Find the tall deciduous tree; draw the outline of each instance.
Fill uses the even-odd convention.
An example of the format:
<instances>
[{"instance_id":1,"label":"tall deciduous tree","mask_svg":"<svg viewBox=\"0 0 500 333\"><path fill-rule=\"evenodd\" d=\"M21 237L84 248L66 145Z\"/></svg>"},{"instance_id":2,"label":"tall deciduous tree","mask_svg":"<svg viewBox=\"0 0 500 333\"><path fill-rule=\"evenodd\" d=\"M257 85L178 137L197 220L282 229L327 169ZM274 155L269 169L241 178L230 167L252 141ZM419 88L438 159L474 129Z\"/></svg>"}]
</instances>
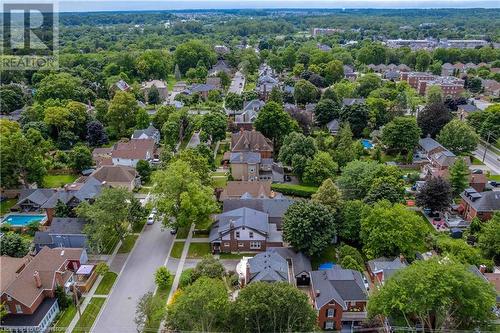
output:
<instances>
[{"instance_id":1,"label":"tall deciduous tree","mask_svg":"<svg viewBox=\"0 0 500 333\"><path fill-rule=\"evenodd\" d=\"M390 149L396 150L400 152L412 152L418 143L421 133L416 120L414 117L397 117L383 127L381 141Z\"/></svg>"},{"instance_id":2,"label":"tall deciduous tree","mask_svg":"<svg viewBox=\"0 0 500 333\"><path fill-rule=\"evenodd\" d=\"M314 109L315 121L320 126L324 126L329 122L334 119L338 119L340 116L340 106L334 101L330 99L321 99L317 104Z\"/></svg>"},{"instance_id":3,"label":"tall deciduous tree","mask_svg":"<svg viewBox=\"0 0 500 333\"><path fill-rule=\"evenodd\" d=\"M20 258L25 256L28 252L30 247L30 242L28 239L24 238L19 234L12 232L8 232L2 235L2 245L0 248L0 255Z\"/></svg>"},{"instance_id":4,"label":"tall deciduous tree","mask_svg":"<svg viewBox=\"0 0 500 333\"><path fill-rule=\"evenodd\" d=\"M342 240L351 244L358 244L360 240L360 236L361 220L365 211L369 206L360 200L350 200L344 202L340 210L340 214L341 226L339 229L339 235Z\"/></svg>"},{"instance_id":5,"label":"tall deciduous tree","mask_svg":"<svg viewBox=\"0 0 500 333\"><path fill-rule=\"evenodd\" d=\"M272 140L275 146L279 147L283 141L286 135L298 129L298 125L296 121L292 119L288 113L284 111L283 106L273 102L268 102L259 113L255 122L255 128L268 138Z\"/></svg>"},{"instance_id":6,"label":"tall deciduous tree","mask_svg":"<svg viewBox=\"0 0 500 333\"><path fill-rule=\"evenodd\" d=\"M465 266L441 259L433 259L425 261L416 261L408 267L395 273L384 285L381 289L373 294L368 305L369 317L380 315L401 320L409 326L414 326L413 320L431 330L456 330L461 329L468 330L489 324L492 319L491 309L495 303L495 293L491 285L469 271Z\"/></svg>"},{"instance_id":7,"label":"tall deciduous tree","mask_svg":"<svg viewBox=\"0 0 500 333\"><path fill-rule=\"evenodd\" d=\"M344 70L342 62L338 60L332 60L326 64L323 71L322 70L322 74L325 78L326 83L329 85L338 82L343 78L344 78Z\"/></svg>"},{"instance_id":8,"label":"tall deciduous tree","mask_svg":"<svg viewBox=\"0 0 500 333\"><path fill-rule=\"evenodd\" d=\"M334 183L331 178L327 178L329 179L324 180L316 193L312 195L312 201L318 203L322 204L327 207L333 212L335 213L339 211L343 203L340 190L338 188Z\"/></svg>"},{"instance_id":9,"label":"tall deciduous tree","mask_svg":"<svg viewBox=\"0 0 500 333\"><path fill-rule=\"evenodd\" d=\"M400 203L403 201L405 192L404 182L402 178L398 178L393 176L386 176L384 177L376 178L373 182L369 191L365 199L366 203L374 203L380 200L387 200L393 203Z\"/></svg>"},{"instance_id":10,"label":"tall deciduous tree","mask_svg":"<svg viewBox=\"0 0 500 333\"><path fill-rule=\"evenodd\" d=\"M288 208L284 216L283 223L283 238L292 245L296 250L301 251L311 256L321 253L331 242L336 232L336 219L333 213L327 207L320 204L308 202L296 202Z\"/></svg>"},{"instance_id":11,"label":"tall deciduous tree","mask_svg":"<svg viewBox=\"0 0 500 333\"><path fill-rule=\"evenodd\" d=\"M100 146L107 143L108 142L108 138L105 130L103 125L102 124L99 120L94 120L96 121L92 121L87 124L87 132L86 139L89 145L89 146L94 147Z\"/></svg>"},{"instance_id":12,"label":"tall deciduous tree","mask_svg":"<svg viewBox=\"0 0 500 333\"><path fill-rule=\"evenodd\" d=\"M442 211L448 207L452 202L452 189L449 182L440 177L434 177L426 181L425 185L421 188L420 192L416 196L416 204L422 207L431 209L433 211Z\"/></svg>"},{"instance_id":13,"label":"tall deciduous tree","mask_svg":"<svg viewBox=\"0 0 500 333\"><path fill-rule=\"evenodd\" d=\"M134 323L137 325L137 329L139 332L143 331L146 327L151 327L154 321L158 320L155 316L159 309L163 306L159 300L159 298L155 298L153 292L146 292L138 301L136 306L136 310L134 319Z\"/></svg>"},{"instance_id":14,"label":"tall deciduous tree","mask_svg":"<svg viewBox=\"0 0 500 333\"><path fill-rule=\"evenodd\" d=\"M324 180L334 177L338 167L337 163L334 162L330 154L326 152L317 152L311 160L307 161L302 179L305 183L318 186L321 185Z\"/></svg>"},{"instance_id":15,"label":"tall deciduous tree","mask_svg":"<svg viewBox=\"0 0 500 333\"><path fill-rule=\"evenodd\" d=\"M89 148L83 145L76 145L72 150L69 157L70 159L70 165L73 170L80 172L83 170L88 169L93 165L92 156L91 152L90 152Z\"/></svg>"},{"instance_id":16,"label":"tall deciduous tree","mask_svg":"<svg viewBox=\"0 0 500 333\"><path fill-rule=\"evenodd\" d=\"M453 190L454 195L458 195L468 187L469 181L468 182L470 172L468 167L463 158L458 158L450 169L450 176L449 178L450 184Z\"/></svg>"},{"instance_id":17,"label":"tall deciduous tree","mask_svg":"<svg viewBox=\"0 0 500 333\"><path fill-rule=\"evenodd\" d=\"M497 212L490 221L487 221L482 228L479 234L478 245L485 257L493 259L497 264L500 263L500 213Z\"/></svg>"},{"instance_id":18,"label":"tall deciduous tree","mask_svg":"<svg viewBox=\"0 0 500 333\"><path fill-rule=\"evenodd\" d=\"M204 115L201 122L201 127L211 138L213 143L224 139L226 134L227 122L227 117L221 112L213 111Z\"/></svg>"},{"instance_id":19,"label":"tall deciduous tree","mask_svg":"<svg viewBox=\"0 0 500 333\"><path fill-rule=\"evenodd\" d=\"M297 81L294 87L294 98L298 104L304 104L316 102L319 97L319 92L317 88L310 82L306 80L302 79Z\"/></svg>"},{"instance_id":20,"label":"tall deciduous tree","mask_svg":"<svg viewBox=\"0 0 500 333\"><path fill-rule=\"evenodd\" d=\"M292 285L288 283L275 283L255 282L250 284L241 291L231 311L232 317L242 319L232 321L232 331L237 332L306 332L315 330L316 320L316 313L309 303L307 296Z\"/></svg>"},{"instance_id":21,"label":"tall deciduous tree","mask_svg":"<svg viewBox=\"0 0 500 333\"><path fill-rule=\"evenodd\" d=\"M284 140L278 156L279 160L285 165L293 167L293 172L299 177L301 177L305 169L307 161L315 155L317 151L316 145L314 139L311 137L307 137L300 133L292 132L286 136Z\"/></svg>"},{"instance_id":22,"label":"tall deciduous tree","mask_svg":"<svg viewBox=\"0 0 500 333\"><path fill-rule=\"evenodd\" d=\"M441 143L445 147L457 155L468 154L475 150L479 141L479 137L471 126L464 122L457 119L453 119L443 127L437 136L437 141Z\"/></svg>"},{"instance_id":23,"label":"tall deciduous tree","mask_svg":"<svg viewBox=\"0 0 500 333\"><path fill-rule=\"evenodd\" d=\"M366 216L362 219L360 237L363 244L363 250L369 258L376 258L382 256L396 256L400 254L413 258L417 250L423 246L423 240L427 232L425 225L425 221L413 211L407 210L405 206L400 204L392 204L388 201L383 200L376 203Z\"/></svg>"},{"instance_id":24,"label":"tall deciduous tree","mask_svg":"<svg viewBox=\"0 0 500 333\"><path fill-rule=\"evenodd\" d=\"M136 113L138 109L137 102L132 94L120 91L118 91L114 96L110 103L108 110L107 116L107 120L109 125L114 132L118 137L127 135L127 130L134 127L136 119Z\"/></svg>"},{"instance_id":25,"label":"tall deciduous tree","mask_svg":"<svg viewBox=\"0 0 500 333\"><path fill-rule=\"evenodd\" d=\"M435 137L440 131L452 118L451 111L442 103L433 103L427 105L424 109L419 112L417 118L417 122L422 131L422 134L425 136L429 135Z\"/></svg>"}]
</instances>

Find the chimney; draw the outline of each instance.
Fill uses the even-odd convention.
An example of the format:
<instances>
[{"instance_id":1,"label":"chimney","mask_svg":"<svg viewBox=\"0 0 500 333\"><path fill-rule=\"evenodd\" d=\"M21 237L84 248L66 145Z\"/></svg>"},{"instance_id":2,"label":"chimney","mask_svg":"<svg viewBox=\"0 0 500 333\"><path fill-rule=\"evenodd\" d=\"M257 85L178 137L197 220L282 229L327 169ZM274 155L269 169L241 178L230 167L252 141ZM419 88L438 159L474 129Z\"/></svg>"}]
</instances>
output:
<instances>
[{"instance_id":1,"label":"chimney","mask_svg":"<svg viewBox=\"0 0 500 333\"><path fill-rule=\"evenodd\" d=\"M42 282L38 271L35 271L33 275L35 283L35 285L37 288L41 288L42 284Z\"/></svg>"},{"instance_id":2,"label":"chimney","mask_svg":"<svg viewBox=\"0 0 500 333\"><path fill-rule=\"evenodd\" d=\"M401 253L400 252L399 259L400 257L400 262L403 263L405 263L405 258L403 254Z\"/></svg>"},{"instance_id":3,"label":"chimney","mask_svg":"<svg viewBox=\"0 0 500 333\"><path fill-rule=\"evenodd\" d=\"M479 268L479 270L483 275L486 271L486 266L484 265L480 265Z\"/></svg>"}]
</instances>

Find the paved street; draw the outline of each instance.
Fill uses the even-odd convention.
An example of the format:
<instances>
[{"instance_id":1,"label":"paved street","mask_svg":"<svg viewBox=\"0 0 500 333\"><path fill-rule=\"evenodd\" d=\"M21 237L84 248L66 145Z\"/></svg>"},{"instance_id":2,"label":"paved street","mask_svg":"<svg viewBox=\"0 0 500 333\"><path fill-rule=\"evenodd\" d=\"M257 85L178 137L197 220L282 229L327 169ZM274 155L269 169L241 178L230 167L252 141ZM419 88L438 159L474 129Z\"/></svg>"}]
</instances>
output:
<instances>
[{"instance_id":1,"label":"paved street","mask_svg":"<svg viewBox=\"0 0 500 333\"><path fill-rule=\"evenodd\" d=\"M133 251L130 255L122 272L119 276L102 312L98 317L92 332L106 333L113 332L138 332L134 323L136 304L139 298L148 291L154 292L155 286L153 275L157 268L164 264L169 250L174 238L167 229L161 232L161 223L155 223L154 225L145 227L139 238Z\"/></svg>"},{"instance_id":2,"label":"paved street","mask_svg":"<svg viewBox=\"0 0 500 333\"><path fill-rule=\"evenodd\" d=\"M493 151L490 149L488 149L485 157L484 164L492 170L492 174L500 174L500 162L498 159L499 156ZM479 144L477 149L473 152L475 157L480 160L482 161L485 149L485 147L481 144Z\"/></svg>"},{"instance_id":3,"label":"paved street","mask_svg":"<svg viewBox=\"0 0 500 333\"><path fill-rule=\"evenodd\" d=\"M243 74L239 71L235 73L235 75L232 80L229 88L229 92L240 94L242 93L245 85L245 78Z\"/></svg>"}]
</instances>

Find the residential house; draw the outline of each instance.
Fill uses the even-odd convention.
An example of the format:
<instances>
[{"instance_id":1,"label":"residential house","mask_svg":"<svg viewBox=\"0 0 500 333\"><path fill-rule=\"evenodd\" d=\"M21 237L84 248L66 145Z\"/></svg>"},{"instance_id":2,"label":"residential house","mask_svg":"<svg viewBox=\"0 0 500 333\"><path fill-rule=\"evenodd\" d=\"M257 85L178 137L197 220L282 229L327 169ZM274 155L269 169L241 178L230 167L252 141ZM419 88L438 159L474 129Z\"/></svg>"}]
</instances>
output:
<instances>
[{"instance_id":1,"label":"residential house","mask_svg":"<svg viewBox=\"0 0 500 333\"><path fill-rule=\"evenodd\" d=\"M25 212L32 212L44 210L47 216L47 225L50 225L54 217L55 209L59 203L64 204L71 209L73 209L83 201L92 202L101 192L103 184L95 178L89 177L83 182L77 182L65 185L63 188L57 189L31 189L21 190L18 202L14 205L13 209Z\"/></svg>"},{"instance_id":2,"label":"residential house","mask_svg":"<svg viewBox=\"0 0 500 333\"><path fill-rule=\"evenodd\" d=\"M105 165L113 165L113 162L111 157L111 153L113 149L112 147L108 147L104 148L95 148L92 152L92 160L95 165L95 166L99 167Z\"/></svg>"},{"instance_id":3,"label":"residential house","mask_svg":"<svg viewBox=\"0 0 500 333\"><path fill-rule=\"evenodd\" d=\"M123 91L127 92L131 90L131 88L128 83L123 80L120 80L116 82L114 86L121 91Z\"/></svg>"},{"instance_id":4,"label":"residential house","mask_svg":"<svg viewBox=\"0 0 500 333\"><path fill-rule=\"evenodd\" d=\"M208 85L214 86L216 90L221 90L222 88L221 78L219 77L207 77L206 82L207 86Z\"/></svg>"},{"instance_id":5,"label":"residential house","mask_svg":"<svg viewBox=\"0 0 500 333\"><path fill-rule=\"evenodd\" d=\"M102 166L97 169L89 176L96 179L103 184L116 188L125 188L129 191L133 191L137 187L141 185L140 175L138 173L134 168L120 165L115 165L111 166Z\"/></svg>"},{"instance_id":6,"label":"residential house","mask_svg":"<svg viewBox=\"0 0 500 333\"><path fill-rule=\"evenodd\" d=\"M365 103L365 99L363 98L343 98L342 103L343 106L350 106L358 104L363 104Z\"/></svg>"},{"instance_id":7,"label":"residential house","mask_svg":"<svg viewBox=\"0 0 500 333\"><path fill-rule=\"evenodd\" d=\"M168 88L166 83L162 80L149 80L151 81L143 82L141 85L140 91L144 94L145 101L148 102L149 95L149 91L154 87L158 90L159 96L160 101L162 102L166 100L168 96Z\"/></svg>"},{"instance_id":8,"label":"residential house","mask_svg":"<svg viewBox=\"0 0 500 333\"><path fill-rule=\"evenodd\" d=\"M206 102L208 99L208 95L210 91L218 90L216 86L209 84L193 84L190 89L191 93L198 93Z\"/></svg>"},{"instance_id":9,"label":"residential house","mask_svg":"<svg viewBox=\"0 0 500 333\"><path fill-rule=\"evenodd\" d=\"M344 65L343 68L344 72L344 76L347 80L351 81L355 81L357 79L357 75L358 76L353 67L348 65Z\"/></svg>"},{"instance_id":10,"label":"residential house","mask_svg":"<svg viewBox=\"0 0 500 333\"><path fill-rule=\"evenodd\" d=\"M247 131L243 130L232 134L231 143L231 150L230 159L232 176L234 180L269 180L273 179L272 169L273 161L273 143L258 131Z\"/></svg>"},{"instance_id":11,"label":"residential house","mask_svg":"<svg viewBox=\"0 0 500 333\"><path fill-rule=\"evenodd\" d=\"M334 119L332 120L326 124L326 126L330 134L336 136L340 129L340 122L338 119Z\"/></svg>"},{"instance_id":12,"label":"residential house","mask_svg":"<svg viewBox=\"0 0 500 333\"><path fill-rule=\"evenodd\" d=\"M488 79L483 81L483 85L484 93L487 95L495 97L500 97L500 82L495 81L497 80Z\"/></svg>"},{"instance_id":13,"label":"residential house","mask_svg":"<svg viewBox=\"0 0 500 333\"><path fill-rule=\"evenodd\" d=\"M218 60L218 62L209 70L208 75L211 76L215 76L221 72L224 72L229 75L231 74L231 69L226 63L224 60Z\"/></svg>"},{"instance_id":14,"label":"residential house","mask_svg":"<svg viewBox=\"0 0 500 333\"><path fill-rule=\"evenodd\" d=\"M275 194L271 191L271 182L267 181L229 181L224 189L221 194L219 199L220 201L229 200L236 200L240 199L243 195L247 193L255 198L268 198Z\"/></svg>"},{"instance_id":15,"label":"residential house","mask_svg":"<svg viewBox=\"0 0 500 333\"><path fill-rule=\"evenodd\" d=\"M53 248L44 247L34 258L19 258L1 257L0 299L8 314L1 317L0 329L13 332L46 332L59 312L59 307L55 293L56 287L60 286L68 293L74 281L74 275L78 268L88 260L85 249Z\"/></svg>"},{"instance_id":16,"label":"residential house","mask_svg":"<svg viewBox=\"0 0 500 333\"><path fill-rule=\"evenodd\" d=\"M440 144L440 143L428 136L428 137L420 139L418 145L419 145L419 149L428 159L432 155L446 150L447 149Z\"/></svg>"},{"instance_id":17,"label":"residential house","mask_svg":"<svg viewBox=\"0 0 500 333\"><path fill-rule=\"evenodd\" d=\"M467 221L471 221L473 218L477 217L483 221L491 219L494 213L500 210L500 191L494 191L478 192L472 188L468 188L460 194L461 202L458 210Z\"/></svg>"},{"instance_id":18,"label":"residential house","mask_svg":"<svg viewBox=\"0 0 500 333\"><path fill-rule=\"evenodd\" d=\"M214 50L217 54L222 55L226 54L230 52L230 50L227 46L223 45L215 45L214 48Z\"/></svg>"},{"instance_id":19,"label":"residential house","mask_svg":"<svg viewBox=\"0 0 500 333\"><path fill-rule=\"evenodd\" d=\"M36 231L33 242L37 253L44 247L55 248L57 247L62 248L88 248L87 239L87 235L83 234L83 229L86 223L86 220L82 218L70 218L54 217L51 224L45 231Z\"/></svg>"},{"instance_id":20,"label":"residential house","mask_svg":"<svg viewBox=\"0 0 500 333\"><path fill-rule=\"evenodd\" d=\"M155 139L132 139L125 142L119 142L114 145L111 154L113 165L118 165L134 167L135 168L139 160L151 161L155 155L156 148Z\"/></svg>"},{"instance_id":21,"label":"residential house","mask_svg":"<svg viewBox=\"0 0 500 333\"><path fill-rule=\"evenodd\" d=\"M269 222L276 224L278 230L282 229L282 219L289 206L296 202L280 193L271 192L271 196L265 197L262 192L255 196L246 191L239 199L225 199L223 202L223 211L226 212L245 207L266 213L269 218Z\"/></svg>"},{"instance_id":22,"label":"residential house","mask_svg":"<svg viewBox=\"0 0 500 333\"><path fill-rule=\"evenodd\" d=\"M235 125L240 129L249 130L253 130L253 124L257 118L259 112L265 104L265 102L257 99L256 100L252 100L244 103L244 105L242 113L235 115Z\"/></svg>"},{"instance_id":23,"label":"residential house","mask_svg":"<svg viewBox=\"0 0 500 333\"><path fill-rule=\"evenodd\" d=\"M257 254L253 257L243 257L236 269L240 277L240 284L243 286L253 282L286 282L298 286L309 286L310 282L310 278L311 264L309 258L300 252L297 252L291 248L280 247L278 248L268 248L265 252Z\"/></svg>"},{"instance_id":24,"label":"residential house","mask_svg":"<svg viewBox=\"0 0 500 333\"><path fill-rule=\"evenodd\" d=\"M351 330L361 322L367 318L366 306L368 299L367 290L364 283L362 275L359 271L344 269L334 265L335 268L326 270L314 271L310 272L310 279L311 281L310 292L314 307L318 314L318 325L321 329L328 330L335 330L339 331L343 329Z\"/></svg>"},{"instance_id":25,"label":"residential house","mask_svg":"<svg viewBox=\"0 0 500 333\"><path fill-rule=\"evenodd\" d=\"M441 71L441 75L444 76L453 76L455 73L455 67L450 63L444 63L442 66Z\"/></svg>"},{"instance_id":26,"label":"residential house","mask_svg":"<svg viewBox=\"0 0 500 333\"><path fill-rule=\"evenodd\" d=\"M151 124L148 128L144 129L135 130L133 134L132 135L131 139L142 139L140 140L150 139L154 140L156 145L160 144L161 136L160 131L157 129Z\"/></svg>"},{"instance_id":27,"label":"residential house","mask_svg":"<svg viewBox=\"0 0 500 333\"><path fill-rule=\"evenodd\" d=\"M433 86L437 86L441 88L443 96L455 98L460 96L465 90L464 86L465 82L464 80L449 76L451 77L439 77L432 80L421 80L417 89L422 95L427 95L429 88Z\"/></svg>"},{"instance_id":28,"label":"residential house","mask_svg":"<svg viewBox=\"0 0 500 333\"><path fill-rule=\"evenodd\" d=\"M333 49L329 46L324 44L318 43L317 46L318 49L325 52L329 52Z\"/></svg>"},{"instance_id":29,"label":"residential house","mask_svg":"<svg viewBox=\"0 0 500 333\"><path fill-rule=\"evenodd\" d=\"M382 257L368 261L367 265L369 274L371 279L374 284L383 284L389 278L397 271L405 268L408 264L404 257L401 256L396 258L390 258Z\"/></svg>"},{"instance_id":30,"label":"residential house","mask_svg":"<svg viewBox=\"0 0 500 333\"><path fill-rule=\"evenodd\" d=\"M463 121L464 120L468 117L469 114L479 111L479 110L475 105L471 104L463 104L457 106L457 112L456 112L459 119Z\"/></svg>"},{"instance_id":31,"label":"residential house","mask_svg":"<svg viewBox=\"0 0 500 333\"><path fill-rule=\"evenodd\" d=\"M267 100L273 88L277 87L279 88L279 80L269 74L265 74L260 76L259 75L257 83L256 90L262 100Z\"/></svg>"},{"instance_id":32,"label":"residential house","mask_svg":"<svg viewBox=\"0 0 500 333\"><path fill-rule=\"evenodd\" d=\"M264 251L269 247L280 247L283 243L281 232L277 230L276 224L270 223L268 214L249 208L244 207L237 209L228 211L218 215L210 231L209 237L209 241L213 253L229 252L230 253L239 252L260 251Z\"/></svg>"}]
</instances>

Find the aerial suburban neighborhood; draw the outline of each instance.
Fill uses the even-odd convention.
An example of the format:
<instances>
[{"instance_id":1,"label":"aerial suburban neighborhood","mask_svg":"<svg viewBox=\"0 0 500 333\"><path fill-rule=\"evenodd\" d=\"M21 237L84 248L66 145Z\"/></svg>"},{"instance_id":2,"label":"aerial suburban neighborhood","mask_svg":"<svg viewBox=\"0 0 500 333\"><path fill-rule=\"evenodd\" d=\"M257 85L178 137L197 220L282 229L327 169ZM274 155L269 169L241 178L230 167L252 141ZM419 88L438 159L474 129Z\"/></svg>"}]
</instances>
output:
<instances>
[{"instance_id":1,"label":"aerial suburban neighborhood","mask_svg":"<svg viewBox=\"0 0 500 333\"><path fill-rule=\"evenodd\" d=\"M284 8L261 8L229 9L201 0L204 9L152 10L120 9L124 2L117 1L112 10L96 1L88 10L66 8L58 14L57 67L13 67L13 60L37 55L35 48L22 51L18 45L0 55L0 332L301 332L324 331L357 332L495 332L500 330L500 16L499 8L385 9ZM43 25L42 43L54 37L51 28ZM16 30L4 21L4 29Z\"/></svg>"}]
</instances>

